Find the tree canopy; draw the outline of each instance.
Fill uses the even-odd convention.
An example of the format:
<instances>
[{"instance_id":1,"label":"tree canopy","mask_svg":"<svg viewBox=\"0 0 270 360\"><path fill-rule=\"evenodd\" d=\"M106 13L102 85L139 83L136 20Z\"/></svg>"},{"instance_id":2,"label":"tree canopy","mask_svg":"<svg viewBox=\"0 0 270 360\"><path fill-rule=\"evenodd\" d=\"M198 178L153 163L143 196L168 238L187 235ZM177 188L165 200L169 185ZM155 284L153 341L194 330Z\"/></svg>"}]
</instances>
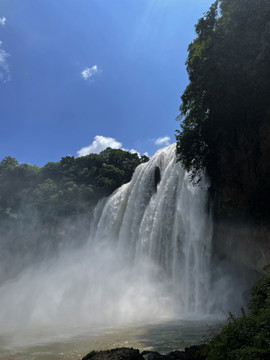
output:
<instances>
[{"instance_id":1,"label":"tree canopy","mask_svg":"<svg viewBox=\"0 0 270 360\"><path fill-rule=\"evenodd\" d=\"M108 195L118 187L130 180L135 169L139 164L148 160L145 156L139 157L137 153L132 154L129 152L118 149L107 148L99 154L91 154L81 157L76 158L72 156L63 157L59 162L49 162L40 168L26 164L19 164L17 160L9 156L4 158L0 163L0 195L1 199L0 216L0 220L8 214L18 214L23 205L27 203L28 205L40 210L41 217L46 213L51 213L51 217L58 216L65 216L82 211L83 209L91 207L101 196Z\"/></svg>"},{"instance_id":2,"label":"tree canopy","mask_svg":"<svg viewBox=\"0 0 270 360\"><path fill-rule=\"evenodd\" d=\"M89 226L91 219L91 212L100 198L108 195L118 187L130 180L136 167L143 162L148 161L147 156L139 157L137 153L132 154L124 150L107 148L99 154L91 154L76 158L72 156L63 157L59 162L49 162L41 168L25 164L21 164L15 159L9 156L0 161L0 273L11 273L16 270L9 266L9 261L1 261L16 254L20 254L21 258L25 258L25 264L29 262L29 246L36 256L43 256L50 249L56 250L60 244L73 240L77 245L89 237ZM8 268L3 268L4 264Z\"/></svg>"},{"instance_id":3,"label":"tree canopy","mask_svg":"<svg viewBox=\"0 0 270 360\"><path fill-rule=\"evenodd\" d=\"M176 134L178 158L191 173L192 180L201 175L205 170L213 182L219 183L222 170L219 165L220 160L225 152L228 158L233 155L237 146L243 146L243 141L239 140L245 135L248 140L248 146L252 147L253 153L261 151L258 142L259 130L263 124L269 123L270 105L270 0L217 0L197 23L196 28L197 37L189 46L186 64L189 77L189 83L181 98L180 114L178 119L182 120L181 127Z\"/></svg>"}]
</instances>

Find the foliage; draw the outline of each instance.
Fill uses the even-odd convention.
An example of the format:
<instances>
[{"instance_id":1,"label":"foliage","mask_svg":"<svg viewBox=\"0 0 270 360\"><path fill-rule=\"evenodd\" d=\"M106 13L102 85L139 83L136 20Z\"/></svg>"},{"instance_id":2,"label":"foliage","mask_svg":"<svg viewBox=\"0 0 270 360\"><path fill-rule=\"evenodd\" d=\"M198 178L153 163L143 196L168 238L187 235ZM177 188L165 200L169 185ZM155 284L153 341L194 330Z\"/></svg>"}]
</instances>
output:
<instances>
[{"instance_id":1,"label":"foliage","mask_svg":"<svg viewBox=\"0 0 270 360\"><path fill-rule=\"evenodd\" d=\"M258 127L263 123L268 122L270 111L270 84L268 80L270 76L270 2L266 0L217 0L210 8L203 18L199 20L196 26L197 37L188 47L189 52L186 64L190 82L182 96L179 119L183 119L181 126L181 131L177 131L176 137L178 158L190 172L193 179L199 176L206 170L213 182L218 182L222 171L218 171L218 161L223 150L232 155L238 143L238 139L244 134L251 134L255 140L258 135Z\"/></svg>"},{"instance_id":2,"label":"foliage","mask_svg":"<svg viewBox=\"0 0 270 360\"><path fill-rule=\"evenodd\" d=\"M118 149L107 148L99 154L90 154L86 156L77 158L69 156L61 158L61 161L56 163L50 162L40 168L26 164L19 164L16 159L9 157L5 157L0 163L0 196L1 200L0 219L8 217L15 218L15 214L20 212L21 208L26 204L30 207L34 208L39 212L41 217L47 213L56 216L66 216L84 210L95 204L100 197L109 194L124 183L130 180L135 168L141 163L149 159L145 157L141 158L136 153L134 154Z\"/></svg>"},{"instance_id":3,"label":"foliage","mask_svg":"<svg viewBox=\"0 0 270 360\"><path fill-rule=\"evenodd\" d=\"M244 311L241 318L237 318L231 315L227 323L219 334L213 337L210 341L205 350L205 355L207 360L266 360L270 358L270 274L269 272L263 276L263 278L256 283L252 290L252 297L248 307L248 312L247 316Z\"/></svg>"},{"instance_id":4,"label":"foliage","mask_svg":"<svg viewBox=\"0 0 270 360\"><path fill-rule=\"evenodd\" d=\"M147 161L147 157L140 157L123 150L107 148L99 154L90 154L86 156L77 158L70 156L64 157L58 162L49 162L41 168L25 164L19 164L17 160L9 156L4 158L0 163L0 282L4 272L13 272L13 267L9 266L8 259L14 257L14 253L19 254L22 259L25 255L25 264L29 261L29 249L38 256L52 248L56 250L60 243L76 239L77 243L82 239L88 237L91 212L98 201L102 197L108 195L118 187L130 180L135 169L140 163ZM2 268L6 263L6 269Z\"/></svg>"},{"instance_id":5,"label":"foliage","mask_svg":"<svg viewBox=\"0 0 270 360\"><path fill-rule=\"evenodd\" d=\"M269 315L270 313L270 274L269 269L266 268L267 274L260 279L255 285L252 290L252 298L249 304L249 309L251 314L254 315L260 315L260 314L265 312L265 310L269 311Z\"/></svg>"}]
</instances>

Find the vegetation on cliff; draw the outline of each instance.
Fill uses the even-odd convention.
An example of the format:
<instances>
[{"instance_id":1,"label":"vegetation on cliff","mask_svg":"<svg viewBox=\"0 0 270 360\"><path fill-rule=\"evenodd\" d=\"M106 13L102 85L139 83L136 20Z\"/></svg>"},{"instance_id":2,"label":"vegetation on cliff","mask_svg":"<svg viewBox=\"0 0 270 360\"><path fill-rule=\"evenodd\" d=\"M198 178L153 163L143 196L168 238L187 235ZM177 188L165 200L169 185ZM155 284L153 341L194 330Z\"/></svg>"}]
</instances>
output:
<instances>
[{"instance_id":1,"label":"vegetation on cliff","mask_svg":"<svg viewBox=\"0 0 270 360\"><path fill-rule=\"evenodd\" d=\"M223 202L230 203L240 209L248 209L255 214L269 214L269 205L267 200L270 194L270 125L269 121L270 109L270 2L266 0L217 0L210 8L203 18L199 20L196 26L197 37L189 46L189 52L186 64L190 82L182 96L179 119L183 119L181 126L181 130L176 133L178 158L191 173L192 179L198 179L205 170L209 176L214 190L221 193Z\"/></svg>"},{"instance_id":2,"label":"vegetation on cliff","mask_svg":"<svg viewBox=\"0 0 270 360\"><path fill-rule=\"evenodd\" d=\"M268 360L270 357L270 274L268 271L255 285L252 290L252 297L248 307L247 315L244 310L242 316L238 318L231 315L227 324L220 333L212 338L204 351L207 360Z\"/></svg>"}]
</instances>

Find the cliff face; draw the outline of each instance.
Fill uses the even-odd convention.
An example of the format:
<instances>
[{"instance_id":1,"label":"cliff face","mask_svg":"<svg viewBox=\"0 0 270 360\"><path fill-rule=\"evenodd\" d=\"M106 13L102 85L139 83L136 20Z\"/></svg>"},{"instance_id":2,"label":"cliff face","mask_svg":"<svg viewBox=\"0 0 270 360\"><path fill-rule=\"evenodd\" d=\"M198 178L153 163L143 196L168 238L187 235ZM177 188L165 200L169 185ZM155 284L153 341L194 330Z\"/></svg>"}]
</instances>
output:
<instances>
[{"instance_id":1,"label":"cliff face","mask_svg":"<svg viewBox=\"0 0 270 360\"><path fill-rule=\"evenodd\" d=\"M214 192L214 196L219 203L218 208L219 215L229 218L237 214L244 219L248 217L256 219L260 222L260 218L269 218L269 206L268 195L270 195L270 125L263 122L260 126L253 129L250 127L244 130L235 131L232 144L221 143L217 152L218 176L218 182Z\"/></svg>"},{"instance_id":2,"label":"cliff face","mask_svg":"<svg viewBox=\"0 0 270 360\"><path fill-rule=\"evenodd\" d=\"M222 220L214 221L213 236L213 253L218 260L228 260L234 264L246 267L247 269L251 269L260 272L264 266L270 263L270 232L268 226L261 227L242 222L238 222L236 218L234 221L228 221Z\"/></svg>"},{"instance_id":3,"label":"cliff face","mask_svg":"<svg viewBox=\"0 0 270 360\"><path fill-rule=\"evenodd\" d=\"M244 131L235 132L233 142L230 146L222 142L217 153L219 175L217 184L212 191L214 215L214 252L222 258L227 257L234 261L240 262L249 268L254 268L259 270L266 264L270 262L270 226L269 226L270 214L270 124L263 122L260 126L256 125L256 130L250 127Z\"/></svg>"}]
</instances>

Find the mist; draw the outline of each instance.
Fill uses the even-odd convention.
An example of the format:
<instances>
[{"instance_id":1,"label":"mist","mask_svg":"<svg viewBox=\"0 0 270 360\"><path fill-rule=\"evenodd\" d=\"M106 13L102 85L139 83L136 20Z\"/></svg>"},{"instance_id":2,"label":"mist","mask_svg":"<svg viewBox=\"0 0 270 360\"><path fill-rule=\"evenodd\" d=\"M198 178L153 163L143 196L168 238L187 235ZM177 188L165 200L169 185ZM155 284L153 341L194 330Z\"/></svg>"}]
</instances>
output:
<instances>
[{"instance_id":1,"label":"mist","mask_svg":"<svg viewBox=\"0 0 270 360\"><path fill-rule=\"evenodd\" d=\"M147 259L141 259L138 263L131 266L123 251L115 251L113 244L99 245L93 246L86 245L82 248L77 250L66 250L57 260L44 262L39 265L24 271L16 278L2 285L0 289L0 306L1 310L0 317L1 328L10 331L22 328L34 328L44 326L110 326L130 322L139 322L143 320L159 319L172 316L172 303L165 285L160 278L160 270Z\"/></svg>"},{"instance_id":2,"label":"mist","mask_svg":"<svg viewBox=\"0 0 270 360\"><path fill-rule=\"evenodd\" d=\"M213 225L208 196L208 183L206 179L198 187L189 182L189 174L185 172L180 163L175 163L175 144L158 151L149 162L138 166L130 182L117 189L111 196L100 201L93 212L84 215L66 219L51 229L43 228L39 221L39 234L36 225L22 245L13 237L12 242L2 242L1 269L3 269L0 290L0 328L2 333L12 333L20 330L59 329L79 333L84 329L97 329L127 324L144 324L175 319L203 319L208 318L225 319L229 311L239 311L245 300L244 293L253 280L249 271L240 264L230 262L229 258L221 260L213 251ZM34 214L28 214L31 219L35 222ZM53 238L45 238L52 233Z\"/></svg>"}]
</instances>

